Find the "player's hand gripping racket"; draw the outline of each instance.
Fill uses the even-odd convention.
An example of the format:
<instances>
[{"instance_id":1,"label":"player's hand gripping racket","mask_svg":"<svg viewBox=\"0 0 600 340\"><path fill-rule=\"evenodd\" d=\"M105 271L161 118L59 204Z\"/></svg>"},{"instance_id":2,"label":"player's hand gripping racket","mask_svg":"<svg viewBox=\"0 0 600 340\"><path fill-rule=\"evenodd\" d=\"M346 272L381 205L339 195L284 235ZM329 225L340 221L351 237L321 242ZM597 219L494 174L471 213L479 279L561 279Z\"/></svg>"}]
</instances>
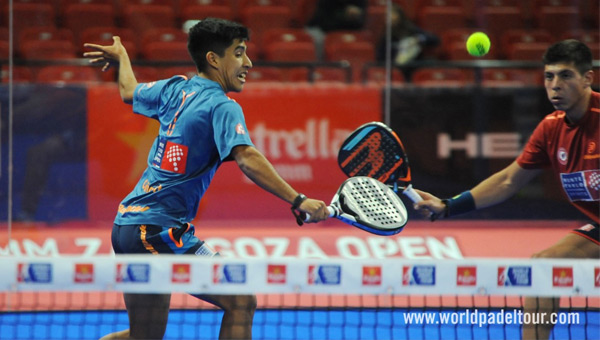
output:
<instances>
[{"instance_id":1,"label":"player's hand gripping racket","mask_svg":"<svg viewBox=\"0 0 600 340\"><path fill-rule=\"evenodd\" d=\"M328 207L330 217L335 217L343 222L374 234L381 235L391 235L399 233L407 223L407 211L403 203L395 192L391 190L388 186L373 178L362 176L358 176L349 178L342 184L333 198L331 203ZM306 221L311 217L305 213L303 220Z\"/></svg>"},{"instance_id":2,"label":"player's hand gripping racket","mask_svg":"<svg viewBox=\"0 0 600 340\"><path fill-rule=\"evenodd\" d=\"M411 180L411 173L407 156L401 141L394 131L381 122L370 122L359 127L343 142L338 155L338 163L342 171L349 177L364 176L374 178L393 187L396 192L400 191L414 202L418 202L423 199L412 189ZM398 187L400 181L404 186Z\"/></svg>"}]
</instances>

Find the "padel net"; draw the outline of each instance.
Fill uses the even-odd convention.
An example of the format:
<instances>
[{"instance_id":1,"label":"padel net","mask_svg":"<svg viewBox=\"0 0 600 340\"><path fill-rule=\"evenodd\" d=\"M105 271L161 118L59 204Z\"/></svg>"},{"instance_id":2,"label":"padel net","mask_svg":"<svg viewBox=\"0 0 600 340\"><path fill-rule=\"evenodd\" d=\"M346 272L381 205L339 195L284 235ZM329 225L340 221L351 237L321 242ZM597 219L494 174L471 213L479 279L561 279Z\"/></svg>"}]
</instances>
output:
<instances>
[{"instance_id":1,"label":"padel net","mask_svg":"<svg viewBox=\"0 0 600 340\"><path fill-rule=\"evenodd\" d=\"M187 293L232 294L257 294L258 304L252 330L255 339L519 339L525 322L549 322L554 324L552 339L600 339L600 266L595 260L503 259L423 260L377 259L223 258L130 255L126 256L10 257L0 263L0 339L96 339L108 333L129 328L121 292L154 293L172 292L171 311L165 339L218 339L222 311ZM541 311L527 315L522 311L525 296L557 297L560 307L555 315Z\"/></svg>"}]
</instances>

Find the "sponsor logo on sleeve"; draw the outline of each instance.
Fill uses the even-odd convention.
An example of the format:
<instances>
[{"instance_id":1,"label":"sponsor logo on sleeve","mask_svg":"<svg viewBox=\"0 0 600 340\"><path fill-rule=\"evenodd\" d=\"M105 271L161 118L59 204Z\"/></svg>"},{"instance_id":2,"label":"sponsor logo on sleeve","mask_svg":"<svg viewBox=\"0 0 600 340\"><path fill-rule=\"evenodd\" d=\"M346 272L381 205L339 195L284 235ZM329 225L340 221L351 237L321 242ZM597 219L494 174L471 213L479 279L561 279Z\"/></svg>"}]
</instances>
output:
<instances>
[{"instance_id":1,"label":"sponsor logo on sleeve","mask_svg":"<svg viewBox=\"0 0 600 340\"><path fill-rule=\"evenodd\" d=\"M238 134L242 135L246 134L246 132L244 126L240 123L238 123L235 128L236 134Z\"/></svg>"}]
</instances>

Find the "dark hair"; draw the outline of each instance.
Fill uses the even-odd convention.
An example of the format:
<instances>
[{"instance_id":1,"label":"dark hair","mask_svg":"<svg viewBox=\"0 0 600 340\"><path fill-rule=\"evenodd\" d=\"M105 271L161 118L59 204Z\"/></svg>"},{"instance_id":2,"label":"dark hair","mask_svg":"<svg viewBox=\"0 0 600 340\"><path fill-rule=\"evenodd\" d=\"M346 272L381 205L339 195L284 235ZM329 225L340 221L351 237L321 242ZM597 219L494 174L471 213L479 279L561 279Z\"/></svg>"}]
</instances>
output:
<instances>
[{"instance_id":1,"label":"dark hair","mask_svg":"<svg viewBox=\"0 0 600 340\"><path fill-rule=\"evenodd\" d=\"M207 65L206 58L206 54L211 51L216 53L220 56L223 56L226 49L232 44L235 39L239 39L243 41L249 40L249 32L248 28L238 23L223 19L213 18L205 18L197 23L189 30L188 41L188 51L192 58L199 72L204 71Z\"/></svg>"},{"instance_id":2,"label":"dark hair","mask_svg":"<svg viewBox=\"0 0 600 340\"><path fill-rule=\"evenodd\" d=\"M593 57L589 47L580 41L572 39L567 39L554 44L547 49L543 56L543 61L544 65L560 63L573 63L578 72L583 75L586 72L591 70Z\"/></svg>"}]
</instances>

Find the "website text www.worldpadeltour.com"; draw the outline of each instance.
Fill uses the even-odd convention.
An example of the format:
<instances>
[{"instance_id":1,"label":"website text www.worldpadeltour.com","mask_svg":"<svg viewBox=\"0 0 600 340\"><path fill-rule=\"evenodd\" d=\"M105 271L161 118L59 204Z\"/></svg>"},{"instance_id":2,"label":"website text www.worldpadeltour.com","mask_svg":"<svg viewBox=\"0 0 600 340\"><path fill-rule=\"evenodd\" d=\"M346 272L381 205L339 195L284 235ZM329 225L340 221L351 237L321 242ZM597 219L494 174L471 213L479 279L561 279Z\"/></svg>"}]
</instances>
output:
<instances>
[{"instance_id":1,"label":"website text www.worldpadeltour.com","mask_svg":"<svg viewBox=\"0 0 600 340\"><path fill-rule=\"evenodd\" d=\"M457 312L408 312L403 314L405 324L444 325L458 325L462 324L477 325L480 327L487 325L512 325L535 324L580 324L580 314L576 312L548 313L542 312L530 313L517 309L510 310L484 311L466 309L465 311Z\"/></svg>"}]
</instances>

